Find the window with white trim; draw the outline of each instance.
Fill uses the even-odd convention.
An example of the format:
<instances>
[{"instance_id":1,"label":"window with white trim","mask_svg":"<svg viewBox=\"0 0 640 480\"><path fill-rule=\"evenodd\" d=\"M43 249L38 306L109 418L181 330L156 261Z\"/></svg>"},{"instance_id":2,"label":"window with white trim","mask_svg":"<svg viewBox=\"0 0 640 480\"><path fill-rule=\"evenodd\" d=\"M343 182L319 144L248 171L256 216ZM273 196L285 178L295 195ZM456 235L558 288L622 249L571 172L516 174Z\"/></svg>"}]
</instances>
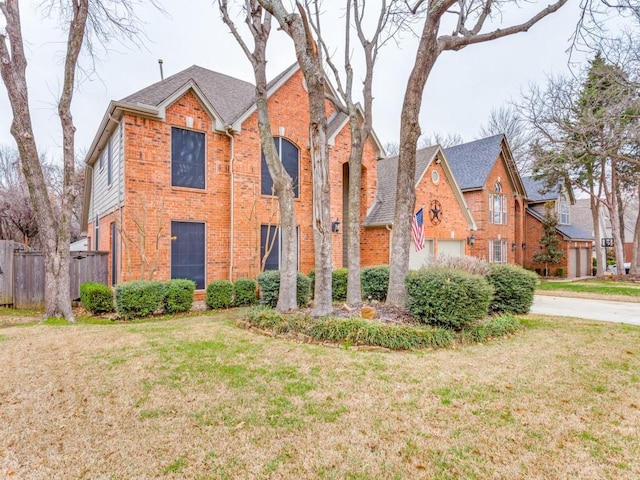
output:
<instances>
[{"instance_id":1,"label":"window with white trim","mask_svg":"<svg viewBox=\"0 0 640 480\"><path fill-rule=\"evenodd\" d=\"M299 199L299 151L298 147L288 140L281 137L274 137L274 142L277 152L286 171L293 180L294 197ZM261 193L264 195L270 195L274 194L273 187L273 180L269 172L264 152L261 153Z\"/></svg>"},{"instance_id":2,"label":"window with white trim","mask_svg":"<svg viewBox=\"0 0 640 480\"><path fill-rule=\"evenodd\" d=\"M502 193L502 185L497 181L494 187L494 192L489 194L489 222L495 224L507 224L508 214L508 196L503 194Z\"/></svg>"},{"instance_id":3,"label":"window with white trim","mask_svg":"<svg viewBox=\"0 0 640 480\"><path fill-rule=\"evenodd\" d=\"M489 263L507 263L507 247L508 243L507 240L489 240Z\"/></svg>"},{"instance_id":4,"label":"window with white trim","mask_svg":"<svg viewBox=\"0 0 640 480\"><path fill-rule=\"evenodd\" d=\"M558 198L558 223L561 224L566 225L570 224L570 211L568 198L566 194L561 193Z\"/></svg>"}]
</instances>

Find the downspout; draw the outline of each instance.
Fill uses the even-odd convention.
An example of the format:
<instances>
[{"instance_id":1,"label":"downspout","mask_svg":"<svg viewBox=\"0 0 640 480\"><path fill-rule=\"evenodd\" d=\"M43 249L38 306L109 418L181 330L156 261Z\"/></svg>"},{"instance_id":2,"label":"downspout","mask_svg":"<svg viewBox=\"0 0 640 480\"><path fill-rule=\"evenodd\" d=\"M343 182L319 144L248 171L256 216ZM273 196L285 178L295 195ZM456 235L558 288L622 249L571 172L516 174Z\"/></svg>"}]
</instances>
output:
<instances>
[{"instance_id":1,"label":"downspout","mask_svg":"<svg viewBox=\"0 0 640 480\"><path fill-rule=\"evenodd\" d=\"M392 236L391 231L392 233L393 226L389 224L386 224L385 227L388 232L390 232L389 235L389 246L388 257L388 261L389 263L391 259L392 243Z\"/></svg>"},{"instance_id":2,"label":"downspout","mask_svg":"<svg viewBox=\"0 0 640 480\"><path fill-rule=\"evenodd\" d=\"M225 128L224 132L230 139L230 192L230 248L229 271L229 281L233 282L234 254L234 180L234 168L233 170L235 153L235 137L229 132L233 131L230 125Z\"/></svg>"}]
</instances>

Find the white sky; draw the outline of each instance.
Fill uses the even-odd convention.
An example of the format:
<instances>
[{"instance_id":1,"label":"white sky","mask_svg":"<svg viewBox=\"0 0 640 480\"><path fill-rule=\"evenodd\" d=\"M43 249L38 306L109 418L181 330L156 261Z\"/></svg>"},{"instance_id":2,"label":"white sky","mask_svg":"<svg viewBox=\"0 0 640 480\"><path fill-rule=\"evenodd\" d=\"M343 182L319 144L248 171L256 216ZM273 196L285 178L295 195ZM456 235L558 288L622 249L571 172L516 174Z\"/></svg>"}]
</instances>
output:
<instances>
[{"instance_id":1,"label":"white sky","mask_svg":"<svg viewBox=\"0 0 640 480\"><path fill-rule=\"evenodd\" d=\"M480 127L485 124L492 108L498 108L532 82L543 83L547 75L567 73L569 39L577 22L578 0L570 0L567 5L532 28L529 32L466 48L458 52L445 52L438 60L427 83L420 120L423 133L458 133L467 141L477 138ZM115 43L111 51L103 55L95 74L79 86L74 97L73 112L77 128L76 147L78 152L88 148L110 100L118 100L160 79L157 59L163 58L165 78L194 64L252 82L252 71L246 58L222 22L212 0L165 0L168 17L150 8L140 13L148 37L143 46L130 48ZM64 40L55 21L44 19L34 6L41 2L21 0L23 33L27 41L28 75L32 116L39 148L55 158L60 156L61 135L55 105L60 89ZM374 78L374 129L383 143L398 141L401 109L405 86L415 55L415 39L406 33L399 46L390 42L381 55ZM270 51L268 74L271 78L294 62L295 56L288 38L280 32ZM0 144L15 145L10 133L11 112L4 85L0 82ZM339 0L325 0L324 6L340 4ZM337 39L343 37L341 28L330 36ZM344 55L339 50L335 59L340 64Z\"/></svg>"}]
</instances>

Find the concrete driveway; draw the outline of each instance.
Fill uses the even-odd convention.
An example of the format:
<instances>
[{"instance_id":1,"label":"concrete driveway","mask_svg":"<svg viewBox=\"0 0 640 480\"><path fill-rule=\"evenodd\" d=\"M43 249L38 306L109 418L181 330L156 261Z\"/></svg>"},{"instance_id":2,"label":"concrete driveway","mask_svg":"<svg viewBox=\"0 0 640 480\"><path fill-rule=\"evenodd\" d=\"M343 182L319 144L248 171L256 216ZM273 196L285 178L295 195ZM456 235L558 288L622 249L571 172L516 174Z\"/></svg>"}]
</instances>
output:
<instances>
[{"instance_id":1,"label":"concrete driveway","mask_svg":"<svg viewBox=\"0 0 640 480\"><path fill-rule=\"evenodd\" d=\"M640 326L640 303L631 303L615 301L565 297L558 297L543 295L535 295L532 307L529 313L534 313L557 316L563 316L620 323L625 323Z\"/></svg>"}]
</instances>

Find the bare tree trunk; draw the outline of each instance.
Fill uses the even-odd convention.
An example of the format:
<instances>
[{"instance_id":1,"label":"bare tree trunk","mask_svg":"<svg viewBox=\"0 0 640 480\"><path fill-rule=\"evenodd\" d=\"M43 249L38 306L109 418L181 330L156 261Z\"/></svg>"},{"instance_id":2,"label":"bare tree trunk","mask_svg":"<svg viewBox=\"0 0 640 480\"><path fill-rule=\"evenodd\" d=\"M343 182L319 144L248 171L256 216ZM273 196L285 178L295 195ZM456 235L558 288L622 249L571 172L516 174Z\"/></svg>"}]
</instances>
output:
<instances>
[{"instance_id":1,"label":"bare tree trunk","mask_svg":"<svg viewBox=\"0 0 640 480\"><path fill-rule=\"evenodd\" d=\"M329 171L325 96L326 86L321 54L313 37L304 9L300 3L296 2L299 14L289 13L284 7L281 0L259 0L259 3L277 19L281 27L293 40L297 59L304 76L308 92L310 120L310 148L313 184L313 220L315 263L315 283L313 316L325 316L332 312L332 262Z\"/></svg>"},{"instance_id":2,"label":"bare tree trunk","mask_svg":"<svg viewBox=\"0 0 640 480\"><path fill-rule=\"evenodd\" d=\"M606 256L604 251L601 246L602 235L600 229L600 202L593 194L590 198L591 213L594 232L594 238L596 257L596 276L600 277L604 275L606 268Z\"/></svg>"},{"instance_id":3,"label":"bare tree trunk","mask_svg":"<svg viewBox=\"0 0 640 480\"><path fill-rule=\"evenodd\" d=\"M637 187L638 209L638 214L637 214L634 232L633 245L630 274L636 276L640 276L640 180Z\"/></svg>"},{"instance_id":4,"label":"bare tree trunk","mask_svg":"<svg viewBox=\"0 0 640 480\"><path fill-rule=\"evenodd\" d=\"M348 257L347 261L348 269L347 296L347 304L353 306L362 302L360 267L360 224L362 169L362 163L364 148L364 140L358 118L350 118L351 140L351 149L349 161L348 217L348 227L346 233L348 237L347 251ZM353 111L350 116L357 116L357 112Z\"/></svg>"},{"instance_id":5,"label":"bare tree trunk","mask_svg":"<svg viewBox=\"0 0 640 480\"><path fill-rule=\"evenodd\" d=\"M271 28L271 13L265 12L256 0L251 0L245 4L246 21L254 41L254 48L251 52L237 30L228 13L227 0L218 0L223 19L242 48L252 65L256 82L256 100L259 132L263 151L269 172L273 180L274 188L279 204L281 232L281 254L279 295L276 310L280 312L292 311L297 308L296 288L298 255L297 248L296 222L295 218L293 180L286 171L275 147L267 104L266 48Z\"/></svg>"},{"instance_id":6,"label":"bare tree trunk","mask_svg":"<svg viewBox=\"0 0 640 480\"><path fill-rule=\"evenodd\" d=\"M439 15L426 18L413 69L408 81L404 99L401 117L400 146L398 166L396 203L394 217L394 224L391 236L391 251L389 284L386 303L397 306L404 306L406 298L405 276L408 274L412 216L415 205L415 170L417 142L421 132L419 124L419 116L425 83L438 55L437 35L439 27Z\"/></svg>"},{"instance_id":7,"label":"bare tree trunk","mask_svg":"<svg viewBox=\"0 0 640 480\"><path fill-rule=\"evenodd\" d=\"M607 201L611 226L612 235L614 243L614 247L617 269L617 275L625 275L626 273L624 267L624 255L623 240L620 234L620 227L618 211L618 202L616 197L617 181L616 161L611 158L610 184L605 179L604 184L605 194Z\"/></svg>"},{"instance_id":8,"label":"bare tree trunk","mask_svg":"<svg viewBox=\"0 0 640 480\"><path fill-rule=\"evenodd\" d=\"M63 316L71 322L75 321L71 306L69 286L69 254L71 212L76 193L73 183L75 163L74 140L75 128L70 111L73 94L76 68L84 37L89 5L87 0L78 0L72 4L73 13L69 28L65 62L63 88L58 107L63 133L63 156L64 166L62 208L62 214L58 227L53 217L53 210L40 163L31 121L26 78L26 60L21 29L18 0L8 0L0 3L0 8L6 19L6 30L11 49L10 53L7 47L5 35L0 35L0 71L8 93L13 113L11 131L16 141L21 156L23 168L40 231L45 262L45 318L51 316Z\"/></svg>"}]
</instances>

